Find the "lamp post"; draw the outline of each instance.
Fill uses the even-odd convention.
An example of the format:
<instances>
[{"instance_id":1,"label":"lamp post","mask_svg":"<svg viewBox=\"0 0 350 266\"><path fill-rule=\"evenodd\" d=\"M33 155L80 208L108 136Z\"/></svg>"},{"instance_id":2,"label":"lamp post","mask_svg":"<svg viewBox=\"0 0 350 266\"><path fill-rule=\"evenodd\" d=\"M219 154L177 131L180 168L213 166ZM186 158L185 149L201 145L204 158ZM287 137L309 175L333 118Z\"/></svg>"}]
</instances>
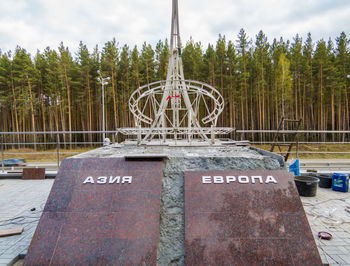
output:
<instances>
[{"instance_id":1,"label":"lamp post","mask_svg":"<svg viewBox=\"0 0 350 266\"><path fill-rule=\"evenodd\" d=\"M105 119L104 102L104 85L107 85L108 83L107 79L108 80L111 78L109 77L103 78L100 70L97 71L97 72L99 75L98 81L101 82L102 86L102 123L103 139L102 141L106 140L105 139Z\"/></svg>"}]
</instances>

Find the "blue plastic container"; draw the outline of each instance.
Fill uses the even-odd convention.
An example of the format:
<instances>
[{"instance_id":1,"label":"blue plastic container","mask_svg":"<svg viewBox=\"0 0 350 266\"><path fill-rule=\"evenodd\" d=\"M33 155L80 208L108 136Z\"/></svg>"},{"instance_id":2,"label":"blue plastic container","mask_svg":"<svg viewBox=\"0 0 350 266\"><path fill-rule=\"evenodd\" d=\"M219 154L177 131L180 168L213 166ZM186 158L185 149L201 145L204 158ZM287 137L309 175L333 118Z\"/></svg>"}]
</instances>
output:
<instances>
[{"instance_id":1,"label":"blue plastic container","mask_svg":"<svg viewBox=\"0 0 350 266\"><path fill-rule=\"evenodd\" d=\"M349 175L347 174L338 173L334 173L332 176L332 190L337 191L344 192L348 192L349 186Z\"/></svg>"}]
</instances>

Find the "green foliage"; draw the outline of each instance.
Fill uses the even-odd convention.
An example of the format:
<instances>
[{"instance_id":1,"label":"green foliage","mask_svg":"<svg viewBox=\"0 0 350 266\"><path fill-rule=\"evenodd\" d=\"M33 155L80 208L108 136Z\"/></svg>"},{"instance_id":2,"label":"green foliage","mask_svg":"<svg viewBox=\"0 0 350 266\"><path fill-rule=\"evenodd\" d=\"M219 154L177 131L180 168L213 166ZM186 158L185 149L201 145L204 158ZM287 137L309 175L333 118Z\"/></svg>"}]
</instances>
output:
<instances>
[{"instance_id":1,"label":"green foliage","mask_svg":"<svg viewBox=\"0 0 350 266\"><path fill-rule=\"evenodd\" d=\"M145 78L145 83L150 83L153 81L155 70L155 53L151 45L149 43L147 46L146 42L145 42L142 47L141 54L141 74L143 74Z\"/></svg>"},{"instance_id":2,"label":"green foliage","mask_svg":"<svg viewBox=\"0 0 350 266\"><path fill-rule=\"evenodd\" d=\"M197 42L195 43L191 38L190 40L183 49L182 56L184 71L185 78L195 80L202 79L200 75L202 75L203 63L203 53L201 45L202 44Z\"/></svg>"},{"instance_id":3,"label":"green foliage","mask_svg":"<svg viewBox=\"0 0 350 266\"><path fill-rule=\"evenodd\" d=\"M290 63L285 54L281 52L279 59L277 68L276 75L278 90L279 93L282 97L282 116L285 116L285 102L291 103L293 101L292 98L292 78L290 72Z\"/></svg>"},{"instance_id":4,"label":"green foliage","mask_svg":"<svg viewBox=\"0 0 350 266\"><path fill-rule=\"evenodd\" d=\"M167 75L167 69L169 57L169 48L167 40L166 40L164 44L162 43L164 42L160 41L157 43L155 53L156 53L155 72L155 79L160 80L165 80Z\"/></svg>"},{"instance_id":5,"label":"green foliage","mask_svg":"<svg viewBox=\"0 0 350 266\"><path fill-rule=\"evenodd\" d=\"M343 31L335 41L318 40L315 44L309 32L305 41L297 34L291 43L281 38L270 43L261 30L252 41L242 28L234 41L220 35L214 45L209 44L204 50L200 42L196 42L191 38L182 49L182 56L185 78L203 81L215 86L222 94L225 100L225 110L218 122L220 126L234 126L238 129L275 129L282 114L288 118L303 118L303 129L328 129L349 130L350 67L349 39ZM153 47L145 42L139 50L136 45L131 49L126 45L120 46L115 37L104 45L100 52L97 46L90 51L81 41L74 57L62 42L56 50L48 47L42 52L38 51L33 58L25 49L18 47L13 51L0 53L0 111L3 118L0 122L0 129L4 131L55 130L101 130L102 124L101 85L97 80L99 68L103 77L110 77L105 88L105 105L107 130L123 126L134 126L128 107L128 98L137 87L154 81L166 79L169 55L169 45L167 40L159 42Z\"/></svg>"}]
</instances>

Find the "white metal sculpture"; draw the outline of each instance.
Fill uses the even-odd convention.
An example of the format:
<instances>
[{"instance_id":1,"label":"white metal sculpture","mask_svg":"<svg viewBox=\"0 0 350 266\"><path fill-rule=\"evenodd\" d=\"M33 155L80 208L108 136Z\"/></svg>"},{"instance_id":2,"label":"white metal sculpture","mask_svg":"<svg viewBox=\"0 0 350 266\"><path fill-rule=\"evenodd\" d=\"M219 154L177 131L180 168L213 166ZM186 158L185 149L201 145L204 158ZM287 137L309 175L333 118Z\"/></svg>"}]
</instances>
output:
<instances>
[{"instance_id":1,"label":"white metal sculpture","mask_svg":"<svg viewBox=\"0 0 350 266\"><path fill-rule=\"evenodd\" d=\"M179 27L178 4L178 0L172 0L172 16L170 46L170 51L167 78L165 81L159 81L145 85L137 89L131 96L129 100L129 108L135 119L135 128L122 128L117 131L127 135L137 135L139 144L144 144L155 138L160 139L163 143L180 139L186 139L190 142L195 138L199 138L205 141L214 143L216 134L226 134L232 132L233 128L216 128L218 118L224 107L224 100L218 90L211 86L202 82L190 80L185 80L181 55L181 43Z\"/></svg>"}]
</instances>

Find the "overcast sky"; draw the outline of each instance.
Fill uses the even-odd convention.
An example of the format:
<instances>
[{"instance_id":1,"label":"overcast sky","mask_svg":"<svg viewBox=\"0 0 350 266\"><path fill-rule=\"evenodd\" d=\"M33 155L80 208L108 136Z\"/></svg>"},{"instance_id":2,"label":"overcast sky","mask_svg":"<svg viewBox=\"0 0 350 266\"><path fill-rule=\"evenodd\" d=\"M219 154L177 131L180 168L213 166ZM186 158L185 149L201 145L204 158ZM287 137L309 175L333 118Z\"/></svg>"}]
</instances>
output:
<instances>
[{"instance_id":1,"label":"overcast sky","mask_svg":"<svg viewBox=\"0 0 350 266\"><path fill-rule=\"evenodd\" d=\"M41 52L48 46L56 50L61 40L73 53L77 48L81 40L91 49L97 44L100 48L115 36L120 45L127 44L131 46L137 45L140 47L144 41L153 45L159 40L164 40L170 35L171 0L1 0L0 15L0 48L3 52L14 49L18 45L28 50L33 56L38 48ZM244 28L250 38L254 40L257 33L261 30L267 35L269 43L275 38L292 39L297 33L305 39L306 33L311 32L314 41L331 37L333 41L343 30L350 38L350 0L224 0L179 0L180 28L183 44L192 37L196 41L201 41L204 48L210 43L215 43L219 34L225 35L227 39L236 40L239 29Z\"/></svg>"}]
</instances>

